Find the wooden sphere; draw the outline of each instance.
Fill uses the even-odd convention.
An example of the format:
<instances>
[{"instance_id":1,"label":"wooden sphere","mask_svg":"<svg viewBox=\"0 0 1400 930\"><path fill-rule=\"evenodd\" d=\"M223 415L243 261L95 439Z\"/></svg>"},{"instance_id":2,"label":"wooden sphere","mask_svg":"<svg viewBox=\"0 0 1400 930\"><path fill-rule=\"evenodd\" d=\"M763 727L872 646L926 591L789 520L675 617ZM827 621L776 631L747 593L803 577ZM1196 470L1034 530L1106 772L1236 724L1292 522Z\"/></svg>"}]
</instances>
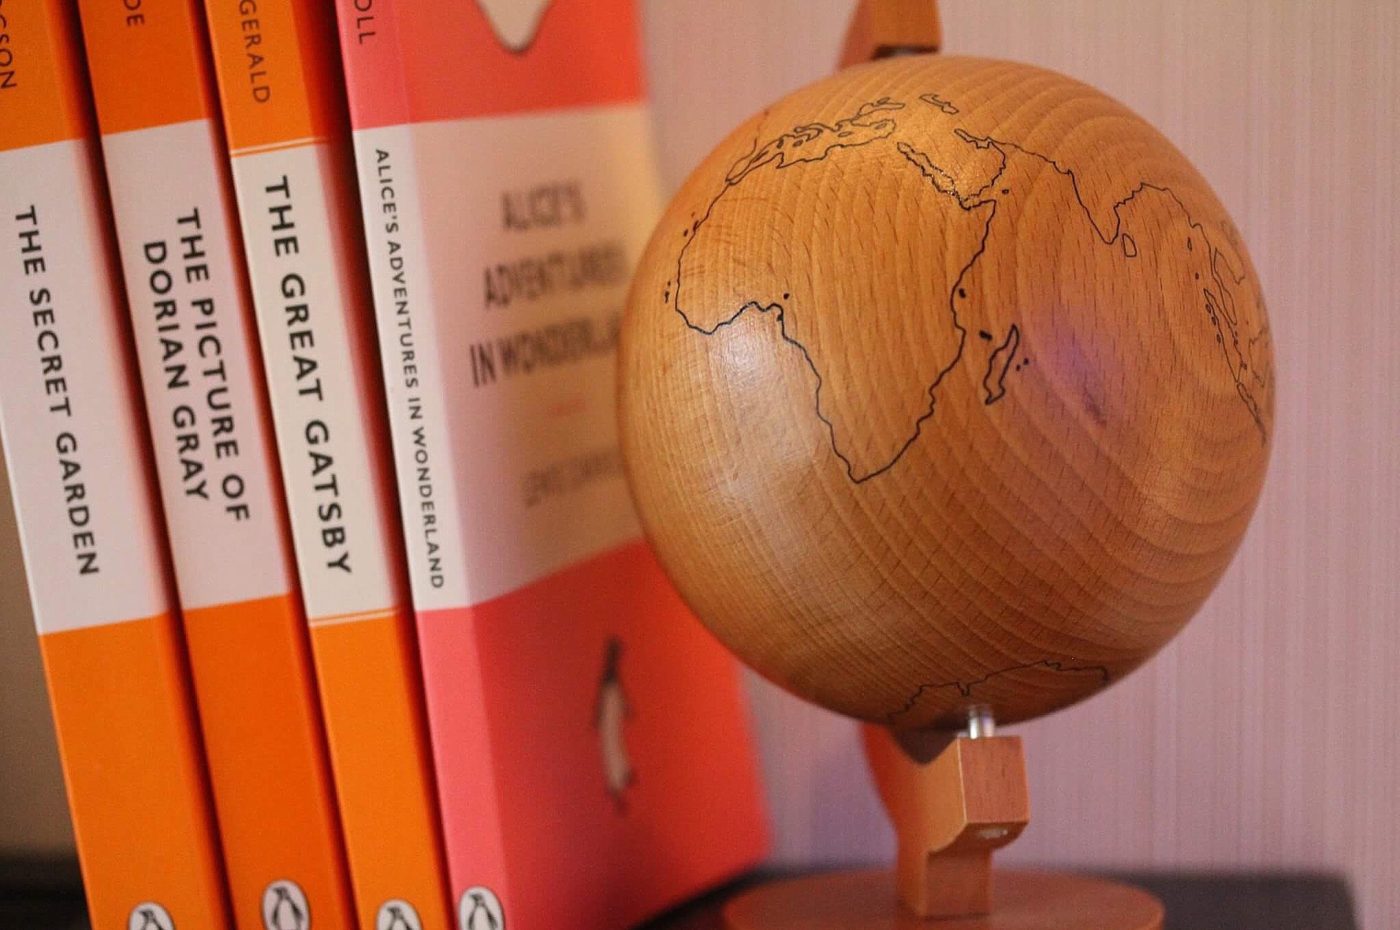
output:
<instances>
[{"instance_id":1,"label":"wooden sphere","mask_svg":"<svg viewBox=\"0 0 1400 930\"><path fill-rule=\"evenodd\" d=\"M1240 236L1206 182L1170 142L1130 110L1094 89L1047 70L996 60L921 55L854 67L792 94L743 124L700 165L671 203L640 262L621 330L620 410L624 458L640 516L663 564L694 611L742 659L771 680L831 710L900 729L955 725L977 704L1007 723L1046 713L1097 691L1152 656L1195 612L1225 570L1253 512L1267 465L1273 422L1273 357L1262 295Z\"/></svg>"}]
</instances>

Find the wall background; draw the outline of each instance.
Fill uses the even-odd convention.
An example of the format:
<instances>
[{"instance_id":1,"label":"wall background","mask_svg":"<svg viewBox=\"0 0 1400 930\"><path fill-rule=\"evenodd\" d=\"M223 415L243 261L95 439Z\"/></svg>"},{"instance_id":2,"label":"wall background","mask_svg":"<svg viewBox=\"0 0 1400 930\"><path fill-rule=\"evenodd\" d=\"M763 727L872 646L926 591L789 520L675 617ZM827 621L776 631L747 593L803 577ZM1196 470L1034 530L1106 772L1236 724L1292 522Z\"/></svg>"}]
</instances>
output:
<instances>
[{"instance_id":1,"label":"wall background","mask_svg":"<svg viewBox=\"0 0 1400 930\"><path fill-rule=\"evenodd\" d=\"M1035 820L1006 858L1069 865L1331 868L1350 875L1368 929L1400 927L1400 416L1400 238L1395 231L1400 181L1400 4L1387 0L942 0L946 51L1016 58L1060 70L1110 91L1164 130L1209 177L1246 237L1269 299L1279 376L1278 419L1272 470L1253 528L1233 567L1198 619L1149 666L1087 704L1016 729L1027 742ZM851 6L850 0L643 0L663 171L671 189L728 130L772 98L830 71ZM867 779L852 725L753 681L752 692L774 812L778 857L788 862L843 862L889 857L893 842ZM9 506L0 500L0 850L63 851L71 840Z\"/></svg>"}]
</instances>

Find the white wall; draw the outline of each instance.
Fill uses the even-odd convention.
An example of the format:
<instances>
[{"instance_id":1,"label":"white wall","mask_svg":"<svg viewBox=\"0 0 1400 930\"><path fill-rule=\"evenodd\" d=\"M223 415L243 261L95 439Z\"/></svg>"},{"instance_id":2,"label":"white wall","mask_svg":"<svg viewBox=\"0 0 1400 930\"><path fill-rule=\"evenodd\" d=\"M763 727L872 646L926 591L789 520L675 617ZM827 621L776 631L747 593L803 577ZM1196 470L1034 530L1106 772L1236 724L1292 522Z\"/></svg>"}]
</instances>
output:
<instances>
[{"instance_id":1,"label":"white wall","mask_svg":"<svg viewBox=\"0 0 1400 930\"><path fill-rule=\"evenodd\" d=\"M942 0L946 51L1029 60L1086 80L1126 102L1169 135L1210 179L1247 239L1269 302L1279 373L1278 424L1270 481L1248 540L1223 583L1188 630L1147 668L1083 706L1019 728L1027 743L1034 816L1032 826L1007 858L1059 864L1322 867L1346 872L1355 884L1367 928L1400 928L1400 509L1400 240L1395 229L1400 186L1400 3L1382 0ZM671 186L735 124L781 93L828 73L852 4L844 0L648 0L646 26L664 165ZM866 777L851 725L756 683L753 689L783 859L838 861L889 856L891 840Z\"/></svg>"}]
</instances>

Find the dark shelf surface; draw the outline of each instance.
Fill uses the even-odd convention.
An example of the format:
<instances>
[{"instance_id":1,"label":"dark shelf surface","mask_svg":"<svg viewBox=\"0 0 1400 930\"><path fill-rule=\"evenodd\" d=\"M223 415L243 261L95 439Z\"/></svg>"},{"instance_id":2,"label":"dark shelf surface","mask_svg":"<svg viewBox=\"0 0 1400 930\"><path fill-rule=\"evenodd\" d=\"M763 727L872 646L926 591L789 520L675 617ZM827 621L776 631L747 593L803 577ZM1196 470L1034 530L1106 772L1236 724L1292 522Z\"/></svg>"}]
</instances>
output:
<instances>
[{"instance_id":1,"label":"dark shelf surface","mask_svg":"<svg viewBox=\"0 0 1400 930\"><path fill-rule=\"evenodd\" d=\"M1167 909L1166 930L1357 930L1350 894L1344 879L1333 875L1306 873L1147 872L1114 874L1110 876L1135 884L1160 897ZM0 928L26 928L30 930L88 930L78 867L72 859L0 857ZM760 881L794 873L767 873L744 878L647 924L640 930L721 930L720 908L731 895Z\"/></svg>"},{"instance_id":2,"label":"dark shelf surface","mask_svg":"<svg viewBox=\"0 0 1400 930\"><path fill-rule=\"evenodd\" d=\"M58 858L0 856L0 928L34 928L38 930L87 930L86 908L82 895L81 877L75 859Z\"/></svg>"}]
</instances>

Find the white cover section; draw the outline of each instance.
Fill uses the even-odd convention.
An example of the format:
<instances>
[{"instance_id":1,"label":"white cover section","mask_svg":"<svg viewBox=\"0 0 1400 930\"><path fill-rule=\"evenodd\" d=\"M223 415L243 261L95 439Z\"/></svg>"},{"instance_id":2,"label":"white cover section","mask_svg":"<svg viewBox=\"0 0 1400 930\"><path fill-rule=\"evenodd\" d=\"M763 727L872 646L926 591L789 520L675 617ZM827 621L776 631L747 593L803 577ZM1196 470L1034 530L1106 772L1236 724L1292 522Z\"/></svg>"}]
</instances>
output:
<instances>
[{"instance_id":1,"label":"white cover section","mask_svg":"<svg viewBox=\"0 0 1400 930\"><path fill-rule=\"evenodd\" d=\"M420 208L421 197L413 162L413 131L408 126L388 126L354 133L360 190L379 344L399 500L414 608L422 611L466 604L466 585L462 572L462 524L448 515L462 513L456 505L456 487L448 454L448 428L438 353L437 323L432 311Z\"/></svg>"},{"instance_id":2,"label":"white cover section","mask_svg":"<svg viewBox=\"0 0 1400 930\"><path fill-rule=\"evenodd\" d=\"M355 147L379 342L401 515L414 605L418 611L463 605L467 596L462 571L462 526L448 449L448 432L438 359L432 348L439 344L434 315L430 311L427 266L411 130L400 125L355 132Z\"/></svg>"},{"instance_id":3,"label":"white cover section","mask_svg":"<svg viewBox=\"0 0 1400 930\"><path fill-rule=\"evenodd\" d=\"M88 142L66 141L0 153L0 415L37 629L46 634L153 616L169 609L162 549L146 467L145 437L129 375L124 310L113 289L116 281L105 250L106 216L94 180ZM26 274L22 262L42 256L43 267ZM80 553L95 553L84 574ZM25 241L19 233L37 229L39 237ZM21 253L26 244L37 244L42 251ZM25 217L33 207L38 223Z\"/></svg>"},{"instance_id":4,"label":"white cover section","mask_svg":"<svg viewBox=\"0 0 1400 930\"><path fill-rule=\"evenodd\" d=\"M385 544L399 531L389 504L378 497L389 489L376 485L373 444L384 440L371 435L365 410L383 402L374 379L361 386L355 381L350 313L371 313L368 297L348 291L360 278L342 260L361 256L358 235L347 243L346 222L359 222L355 212L344 216L330 198L323 179L339 168L326 144L235 157L233 167L255 305L304 602L310 621L380 610L396 605L391 559L396 548ZM373 345L361 347L372 364Z\"/></svg>"},{"instance_id":5,"label":"white cover section","mask_svg":"<svg viewBox=\"0 0 1400 930\"><path fill-rule=\"evenodd\" d=\"M251 316L244 303L239 272L241 260L231 240L230 209L219 168L225 157L209 120L194 121L103 136L103 146L159 479L182 607L198 608L286 594L289 582L269 438L255 379L261 376L252 351ZM158 295L157 266L147 258L152 243L167 243L169 257L158 267L171 275L169 293ZM168 387L172 365L185 365L184 386ZM161 300L175 300L174 317L158 319ZM217 417L232 417L232 428L219 435ZM178 222L198 210L201 228ZM188 245L180 240L197 232L204 238ZM202 258L184 258L191 246L202 252ZM194 495L202 479L207 499Z\"/></svg>"},{"instance_id":6,"label":"white cover section","mask_svg":"<svg viewBox=\"0 0 1400 930\"><path fill-rule=\"evenodd\" d=\"M466 551L447 564L454 585L433 591L419 606L442 607L482 603L640 535L622 473L616 433L615 390L615 337L632 272L660 209L646 105L638 104L420 124L412 128L436 334L434 368L439 384L427 395L445 408L459 507L438 517L456 523ZM584 254L615 268L602 282L578 284L576 260Z\"/></svg>"}]
</instances>

